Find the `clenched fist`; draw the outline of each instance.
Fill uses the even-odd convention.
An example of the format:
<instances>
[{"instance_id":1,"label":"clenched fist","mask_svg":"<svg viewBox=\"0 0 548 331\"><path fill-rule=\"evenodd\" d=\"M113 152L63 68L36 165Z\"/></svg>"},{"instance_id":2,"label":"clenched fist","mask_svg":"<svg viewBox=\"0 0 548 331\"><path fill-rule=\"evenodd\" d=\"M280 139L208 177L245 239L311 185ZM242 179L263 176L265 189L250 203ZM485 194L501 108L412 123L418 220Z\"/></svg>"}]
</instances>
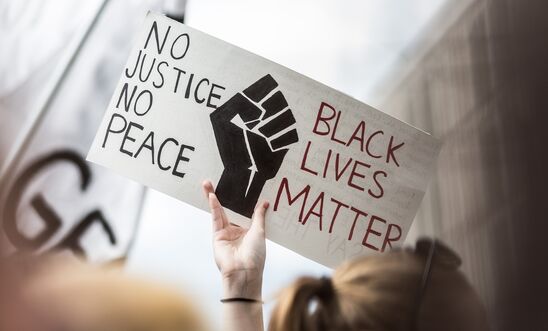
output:
<instances>
[{"instance_id":1,"label":"clenched fist","mask_svg":"<svg viewBox=\"0 0 548 331\"><path fill-rule=\"evenodd\" d=\"M214 111L210 116L220 155L224 166L224 170L216 189L216 195L223 206L244 216L251 217L258 198L266 181L274 177L278 171L288 150L288 146L298 141L297 131L294 127L295 119L283 94L277 89L278 85L271 75L266 75L240 93L238 93Z\"/></svg>"}]
</instances>

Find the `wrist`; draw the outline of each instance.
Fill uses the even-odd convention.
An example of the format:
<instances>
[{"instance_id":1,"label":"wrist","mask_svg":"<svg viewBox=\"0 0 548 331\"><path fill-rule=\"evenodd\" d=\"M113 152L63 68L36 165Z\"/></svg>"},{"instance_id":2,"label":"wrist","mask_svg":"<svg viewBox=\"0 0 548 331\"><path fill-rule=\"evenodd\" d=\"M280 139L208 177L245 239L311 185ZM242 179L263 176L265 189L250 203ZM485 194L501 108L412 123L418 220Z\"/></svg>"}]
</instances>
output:
<instances>
[{"instance_id":1,"label":"wrist","mask_svg":"<svg viewBox=\"0 0 548 331\"><path fill-rule=\"evenodd\" d=\"M222 279L223 287L223 298L233 298L237 297L242 298L246 298L258 300L262 300L262 276L254 274L253 272L245 271L238 271L223 275Z\"/></svg>"}]
</instances>

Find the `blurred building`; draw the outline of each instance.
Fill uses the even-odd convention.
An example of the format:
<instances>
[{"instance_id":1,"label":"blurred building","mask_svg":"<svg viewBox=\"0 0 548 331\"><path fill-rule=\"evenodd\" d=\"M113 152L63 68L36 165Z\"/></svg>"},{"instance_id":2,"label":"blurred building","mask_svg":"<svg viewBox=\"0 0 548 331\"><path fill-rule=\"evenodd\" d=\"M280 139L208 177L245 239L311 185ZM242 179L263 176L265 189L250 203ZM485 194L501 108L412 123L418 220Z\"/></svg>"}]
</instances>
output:
<instances>
[{"instance_id":1,"label":"blurred building","mask_svg":"<svg viewBox=\"0 0 548 331\"><path fill-rule=\"evenodd\" d=\"M464 262L464 269L486 302L494 330L548 330L548 318L545 313L548 275L544 242L548 227L545 210L546 206L547 161L545 144L548 140L546 107L548 92L548 46L544 34L548 29L547 11L548 3L544 1L475 0L461 10L459 1L451 1L408 53L393 75L380 87L389 93L381 103L381 109L431 133L442 140L443 146L438 162L437 170L416 220L415 233L431 233L444 239L460 253Z\"/></svg>"}]
</instances>

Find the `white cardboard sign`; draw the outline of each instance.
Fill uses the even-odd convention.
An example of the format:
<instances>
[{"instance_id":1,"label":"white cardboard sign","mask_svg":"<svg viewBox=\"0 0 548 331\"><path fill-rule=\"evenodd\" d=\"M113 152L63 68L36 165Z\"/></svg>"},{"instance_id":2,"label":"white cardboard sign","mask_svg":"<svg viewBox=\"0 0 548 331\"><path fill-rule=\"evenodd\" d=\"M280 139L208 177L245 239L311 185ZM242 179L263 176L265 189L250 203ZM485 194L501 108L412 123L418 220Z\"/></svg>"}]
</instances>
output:
<instances>
[{"instance_id":1,"label":"white cardboard sign","mask_svg":"<svg viewBox=\"0 0 548 331\"><path fill-rule=\"evenodd\" d=\"M267 219L266 235L269 239L322 264L333 267L346 259L361 255L384 251L403 242L422 198L439 149L439 143L429 135L339 92L270 61L157 14L149 13L125 68L88 155L88 160L101 164L137 181L199 208L209 210L200 189L203 179L211 179L216 186L216 192L232 221L240 226L249 226L249 218L258 199L267 199L271 204Z\"/></svg>"}]
</instances>

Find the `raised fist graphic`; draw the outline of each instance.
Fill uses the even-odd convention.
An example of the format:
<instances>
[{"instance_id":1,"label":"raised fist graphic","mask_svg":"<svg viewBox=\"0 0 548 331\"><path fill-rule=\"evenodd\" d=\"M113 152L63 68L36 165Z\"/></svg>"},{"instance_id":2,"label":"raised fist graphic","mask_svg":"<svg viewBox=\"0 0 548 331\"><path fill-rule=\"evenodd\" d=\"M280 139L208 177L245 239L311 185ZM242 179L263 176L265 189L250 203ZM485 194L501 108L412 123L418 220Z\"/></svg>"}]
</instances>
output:
<instances>
[{"instance_id":1,"label":"raised fist graphic","mask_svg":"<svg viewBox=\"0 0 548 331\"><path fill-rule=\"evenodd\" d=\"M288 146L298 141L298 136L294 125L295 119L283 94L277 89L278 84L271 75L266 75L245 89L242 93L238 93L214 111L210 116L219 152L224 166L224 170L216 189L216 195L223 206L244 216L251 217L256 203L265 183L276 175L288 150Z\"/></svg>"}]
</instances>

